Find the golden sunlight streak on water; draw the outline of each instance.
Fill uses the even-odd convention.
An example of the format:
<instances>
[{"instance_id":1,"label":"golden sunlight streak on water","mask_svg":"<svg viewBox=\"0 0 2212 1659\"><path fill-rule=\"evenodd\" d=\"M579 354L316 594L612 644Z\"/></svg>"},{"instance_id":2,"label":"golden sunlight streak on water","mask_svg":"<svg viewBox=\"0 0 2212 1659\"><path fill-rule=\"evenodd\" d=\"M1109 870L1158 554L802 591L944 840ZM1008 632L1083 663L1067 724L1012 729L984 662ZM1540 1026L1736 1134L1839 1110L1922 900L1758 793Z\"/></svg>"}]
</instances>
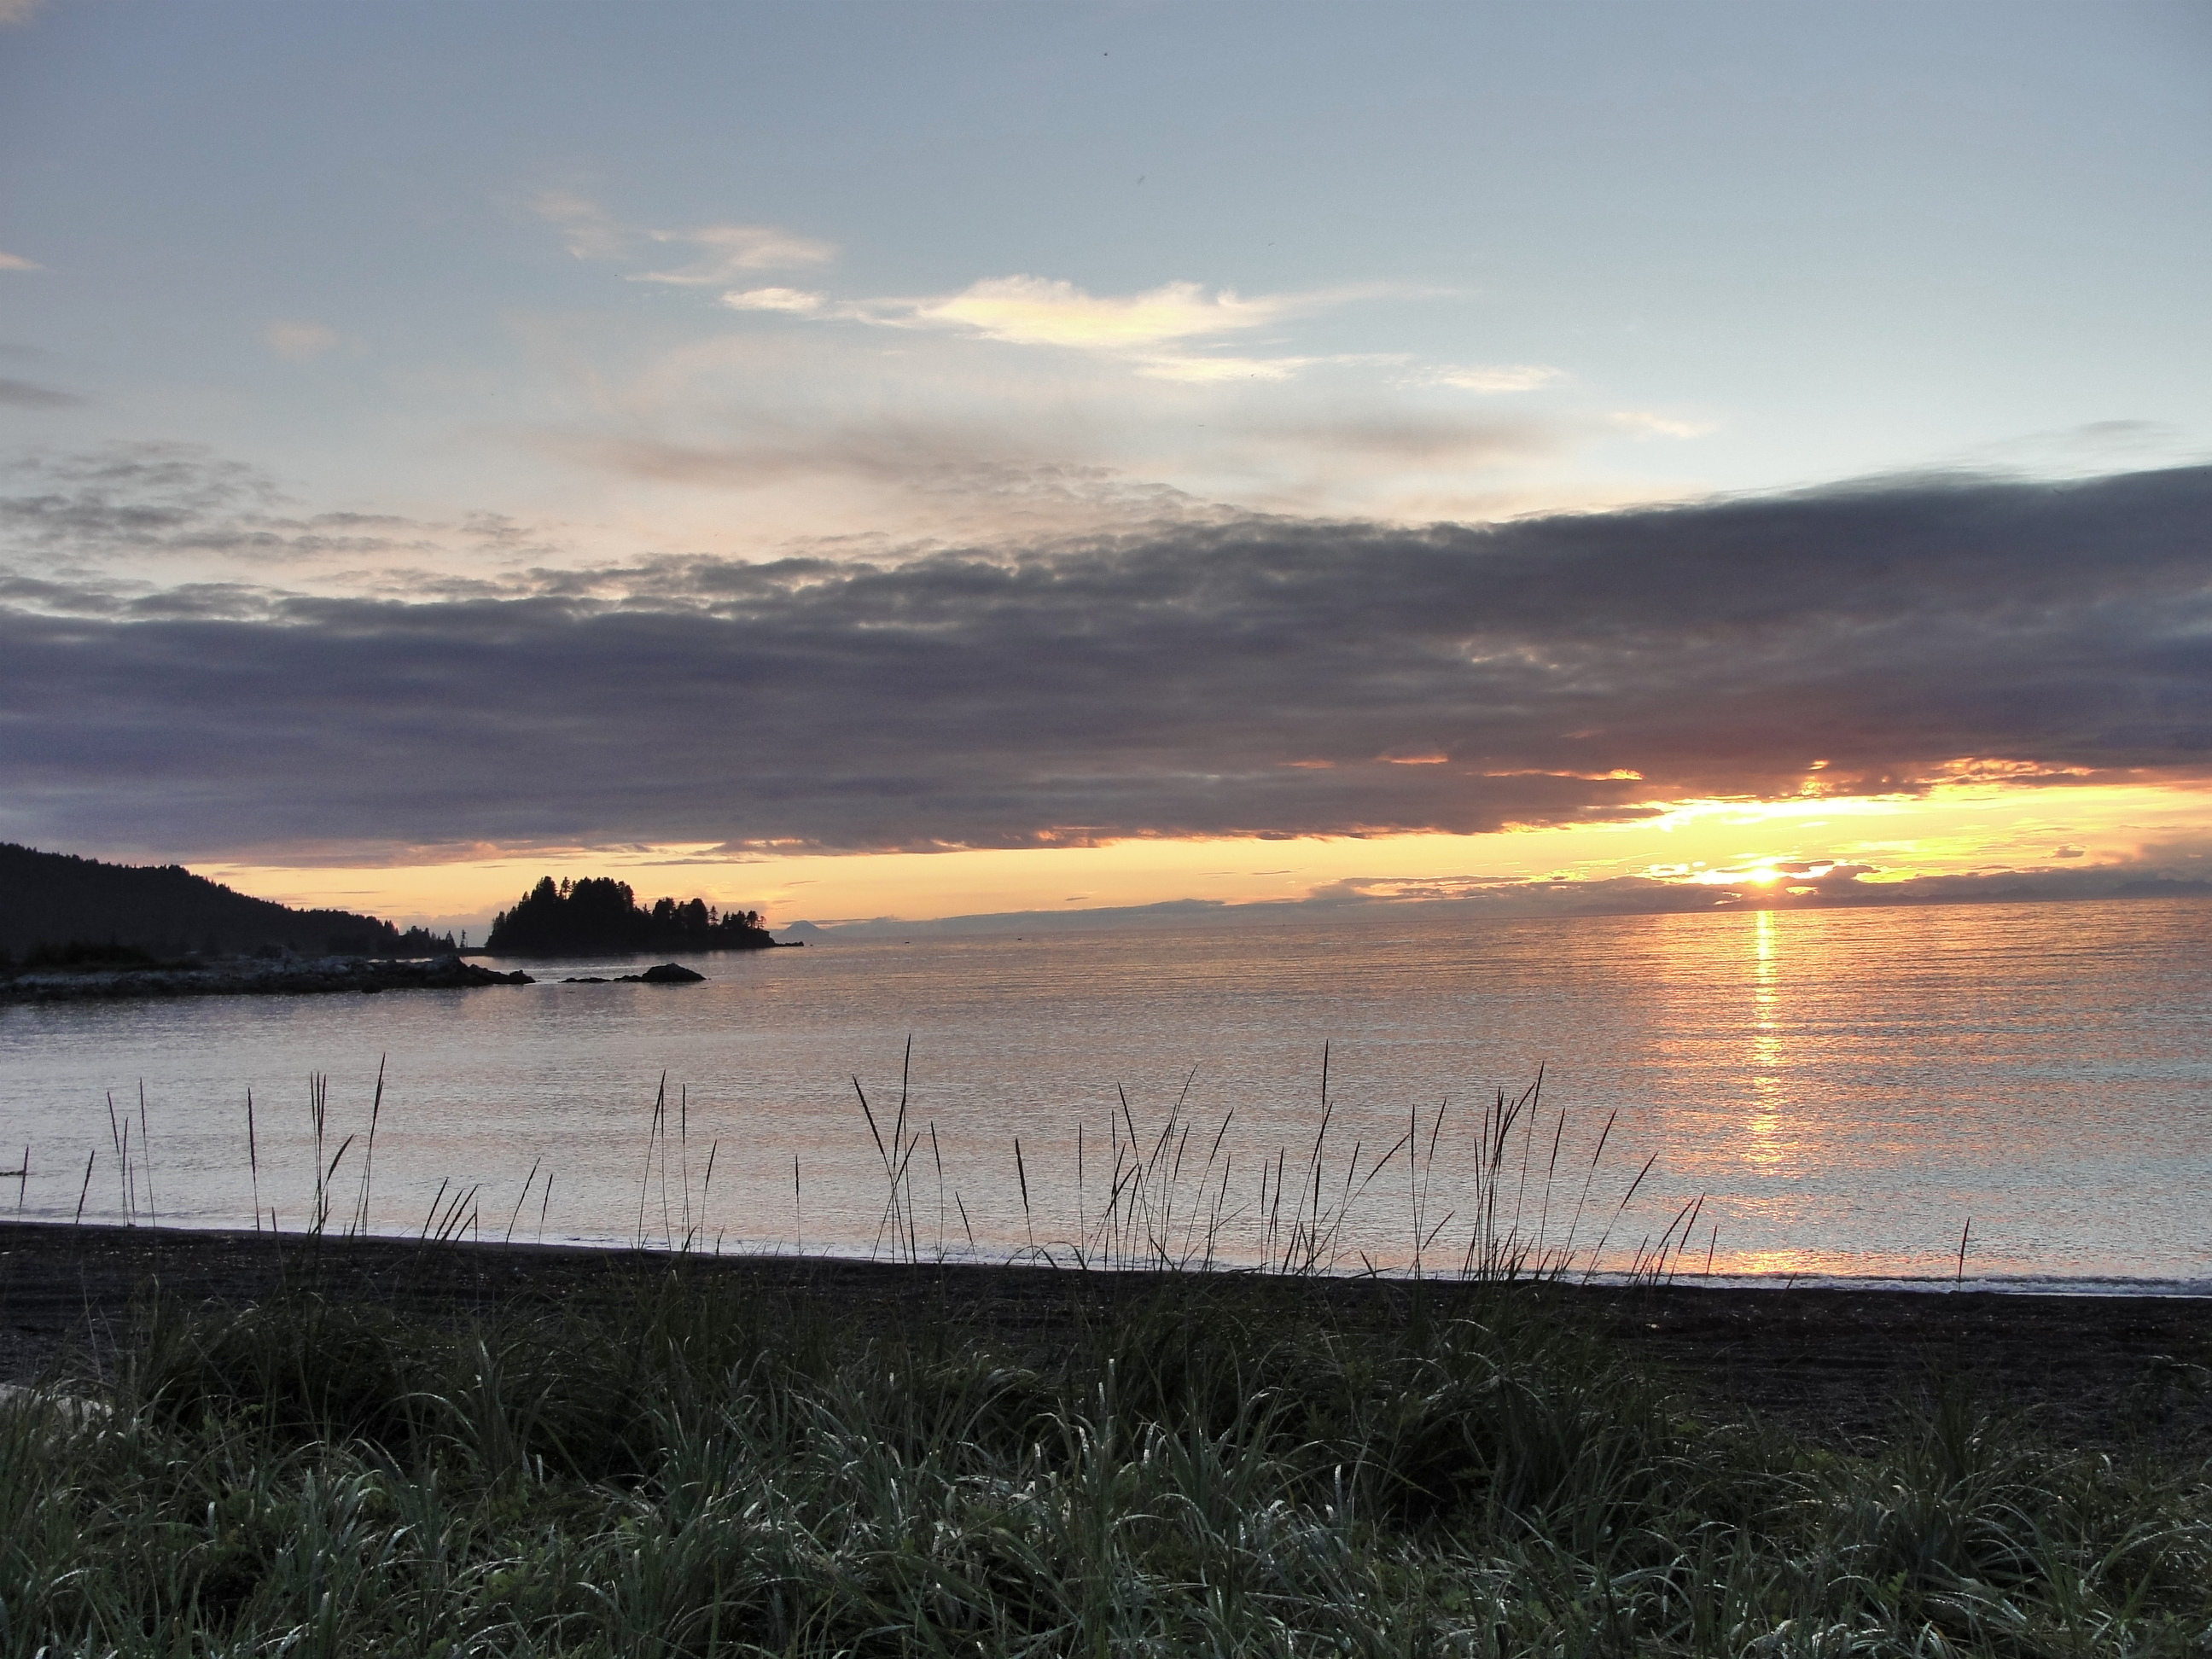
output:
<instances>
[{"instance_id":1,"label":"golden sunlight streak on water","mask_svg":"<svg viewBox=\"0 0 2212 1659\"><path fill-rule=\"evenodd\" d=\"M1764 908L1754 913L1750 944L1752 1014L1747 1074L1753 1094L1753 1111L1747 1124L1744 1160L1770 1170L1786 1162L1790 1157L1782 1127L1784 1047L1778 1018L1778 926L1774 912Z\"/></svg>"},{"instance_id":2,"label":"golden sunlight streak on water","mask_svg":"<svg viewBox=\"0 0 2212 1659\"><path fill-rule=\"evenodd\" d=\"M1735 1254L1729 1264L1729 1271L1733 1274L1766 1276L1790 1275L1820 1272L1825 1263L1818 1253L1797 1249L1747 1250Z\"/></svg>"}]
</instances>

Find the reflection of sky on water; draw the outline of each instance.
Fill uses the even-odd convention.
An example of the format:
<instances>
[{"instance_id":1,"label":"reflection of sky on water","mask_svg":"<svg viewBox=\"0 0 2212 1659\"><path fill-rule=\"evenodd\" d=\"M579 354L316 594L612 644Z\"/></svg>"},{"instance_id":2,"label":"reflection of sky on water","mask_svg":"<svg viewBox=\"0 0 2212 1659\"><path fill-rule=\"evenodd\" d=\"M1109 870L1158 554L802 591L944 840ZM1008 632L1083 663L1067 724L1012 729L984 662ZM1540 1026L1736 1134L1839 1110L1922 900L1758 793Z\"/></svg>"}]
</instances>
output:
<instances>
[{"instance_id":1,"label":"reflection of sky on water","mask_svg":"<svg viewBox=\"0 0 2212 1659\"><path fill-rule=\"evenodd\" d=\"M242 1103L255 1090L262 1201L296 1227L313 1198L306 1075L331 1073L331 1149L364 1127L378 1057L390 1056L369 1210L380 1231L416 1232L437 1195L477 1186L483 1232L597 1237L678 1237L866 1251L882 1218L884 1182L851 1073L891 1134L905 1039L915 1037L908 1124L937 1132L911 1164L917 1243L997 1253L1091 1226L1131 1125L1149 1141L1190 1079L1176 1228L1207 1227L1232 1260L1262 1236L1279 1158L1295 1201L1320 1121L1320 1049L1329 1042L1332 1118L1322 1151L1324 1204L1358 1197L1337 1243L1340 1267L1403 1262L1414 1230L1450 1216L1425 1259L1457 1261L1472 1205L1480 1103L1547 1070L1543 1097L1505 1149L1500 1214L1583 1254L1604 1236L1608 1267L1623 1267L1688 1204L1705 1200L1682 1265L1729 1273L1951 1275L1961 1221L1975 1218L1970 1272L2195 1278L2212 1275L2201 1194L2212 1165L2212 987L2200 902L1733 914L1459 927L1408 912L1334 928L835 945L701 961L712 981L690 988L555 985L451 994L0 1010L0 1146L33 1148L26 1215L110 1217L121 1208L106 1094L133 1121L143 1078L155 1200L166 1218L243 1222L252 1205ZM665 1069L672 1139L664 1172L651 1108ZM359 1148L339 1164L340 1213L353 1206ZM1626 1214L1619 1196L1650 1155L1658 1160ZM1402 1141L1413 1108L1424 1114L1410 1164Z\"/></svg>"}]
</instances>

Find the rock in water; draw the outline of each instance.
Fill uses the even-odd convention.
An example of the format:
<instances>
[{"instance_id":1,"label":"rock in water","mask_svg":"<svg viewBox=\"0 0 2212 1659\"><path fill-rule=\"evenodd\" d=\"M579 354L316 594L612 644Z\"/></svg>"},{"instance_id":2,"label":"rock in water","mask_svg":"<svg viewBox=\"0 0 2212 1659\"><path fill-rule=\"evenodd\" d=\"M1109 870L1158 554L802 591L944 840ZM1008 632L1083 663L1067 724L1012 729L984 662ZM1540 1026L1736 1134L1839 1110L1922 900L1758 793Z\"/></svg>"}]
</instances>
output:
<instances>
[{"instance_id":1,"label":"rock in water","mask_svg":"<svg viewBox=\"0 0 2212 1659\"><path fill-rule=\"evenodd\" d=\"M703 981L706 975L677 963L668 963L645 970L638 978L641 982L659 984L687 983Z\"/></svg>"}]
</instances>

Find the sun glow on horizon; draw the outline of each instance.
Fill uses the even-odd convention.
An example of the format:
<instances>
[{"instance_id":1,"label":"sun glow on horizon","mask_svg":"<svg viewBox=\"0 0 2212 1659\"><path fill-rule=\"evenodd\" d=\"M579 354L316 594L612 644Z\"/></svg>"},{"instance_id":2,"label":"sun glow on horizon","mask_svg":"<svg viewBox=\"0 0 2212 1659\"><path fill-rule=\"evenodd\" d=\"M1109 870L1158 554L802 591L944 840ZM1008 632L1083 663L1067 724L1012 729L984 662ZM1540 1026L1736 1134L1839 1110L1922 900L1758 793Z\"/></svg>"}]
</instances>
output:
<instances>
[{"instance_id":1,"label":"sun glow on horizon","mask_svg":"<svg viewBox=\"0 0 2212 1659\"><path fill-rule=\"evenodd\" d=\"M1732 889L1780 898L1848 881L1863 889L1927 877L2112 867L2149 860L2212 877L2212 817L2205 789L2142 785L2039 788L1979 785L1925 796L1682 802L1647 820L1461 836L1427 834L1363 837L1151 839L1025 848L831 854L775 845L738 852L702 843L588 847L473 848L319 861L277 856L190 860L194 868L243 891L300 906L332 906L482 935L481 929L541 875L613 874L646 896L704 897L725 908L760 908L774 926L1121 908L1194 901L1229 907L1316 902L1424 903L1533 888L1589 890L1620 882L1710 890L1719 904Z\"/></svg>"}]
</instances>

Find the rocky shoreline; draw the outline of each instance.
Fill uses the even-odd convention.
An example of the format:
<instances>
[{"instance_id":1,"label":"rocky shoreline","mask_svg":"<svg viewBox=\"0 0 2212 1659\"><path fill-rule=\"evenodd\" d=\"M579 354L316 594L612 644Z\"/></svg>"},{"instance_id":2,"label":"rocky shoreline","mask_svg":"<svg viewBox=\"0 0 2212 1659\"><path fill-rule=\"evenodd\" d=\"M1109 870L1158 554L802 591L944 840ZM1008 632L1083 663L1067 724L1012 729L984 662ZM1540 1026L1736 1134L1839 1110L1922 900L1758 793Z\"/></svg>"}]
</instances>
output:
<instances>
[{"instance_id":1,"label":"rocky shoreline","mask_svg":"<svg viewBox=\"0 0 2212 1659\"><path fill-rule=\"evenodd\" d=\"M414 960L336 956L319 958L230 959L195 964L49 972L27 972L0 981L0 1003L156 999L255 994L304 995L532 984L534 977L520 970L502 974L452 956Z\"/></svg>"}]
</instances>

